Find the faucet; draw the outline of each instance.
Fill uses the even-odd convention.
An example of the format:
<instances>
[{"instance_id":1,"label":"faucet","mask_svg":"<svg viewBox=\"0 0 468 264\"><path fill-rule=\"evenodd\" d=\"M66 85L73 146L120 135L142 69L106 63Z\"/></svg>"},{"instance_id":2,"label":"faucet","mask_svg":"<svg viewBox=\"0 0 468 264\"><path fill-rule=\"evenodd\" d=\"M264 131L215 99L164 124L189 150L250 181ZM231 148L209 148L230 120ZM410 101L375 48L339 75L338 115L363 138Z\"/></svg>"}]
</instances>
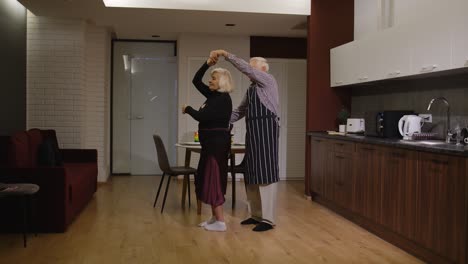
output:
<instances>
[{"instance_id":1,"label":"faucet","mask_svg":"<svg viewBox=\"0 0 468 264\"><path fill-rule=\"evenodd\" d=\"M433 98L430 102L427 108L428 112L430 110L432 105L435 101L440 100L444 102L447 107L447 119L446 117L447 123L447 130L446 139L446 143L450 143L450 141L452 137L452 132L450 128L450 107L449 103L447 99L443 97L439 97L437 98Z\"/></svg>"}]
</instances>

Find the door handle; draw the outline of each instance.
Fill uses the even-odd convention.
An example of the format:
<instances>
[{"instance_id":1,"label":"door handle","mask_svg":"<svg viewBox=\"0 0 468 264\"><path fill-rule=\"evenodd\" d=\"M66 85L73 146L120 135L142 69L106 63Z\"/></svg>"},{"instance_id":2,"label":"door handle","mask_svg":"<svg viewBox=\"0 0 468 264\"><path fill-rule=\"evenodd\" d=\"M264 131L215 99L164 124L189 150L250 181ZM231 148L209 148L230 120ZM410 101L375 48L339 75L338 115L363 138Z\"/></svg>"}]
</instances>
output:
<instances>
[{"instance_id":1,"label":"door handle","mask_svg":"<svg viewBox=\"0 0 468 264\"><path fill-rule=\"evenodd\" d=\"M136 117L135 119L144 119L144 116L139 115L137 116Z\"/></svg>"}]
</instances>

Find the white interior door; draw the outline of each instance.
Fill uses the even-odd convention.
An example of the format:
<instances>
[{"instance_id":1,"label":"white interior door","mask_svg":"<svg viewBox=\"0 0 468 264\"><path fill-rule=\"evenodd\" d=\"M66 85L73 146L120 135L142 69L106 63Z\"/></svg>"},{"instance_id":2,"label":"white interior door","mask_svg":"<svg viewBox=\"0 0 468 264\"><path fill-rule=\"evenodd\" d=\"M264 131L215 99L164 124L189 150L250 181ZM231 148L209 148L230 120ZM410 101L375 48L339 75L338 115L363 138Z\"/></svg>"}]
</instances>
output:
<instances>
[{"instance_id":1,"label":"white interior door","mask_svg":"<svg viewBox=\"0 0 468 264\"><path fill-rule=\"evenodd\" d=\"M175 164L175 149L177 125L177 66L175 58L132 58L131 62L130 109L130 114L131 164L130 170L132 175L152 175L161 173L157 161L156 151L153 139L153 134L159 134L163 141L171 164Z\"/></svg>"},{"instance_id":2,"label":"white interior door","mask_svg":"<svg viewBox=\"0 0 468 264\"><path fill-rule=\"evenodd\" d=\"M270 73L274 76L278 83L279 88L280 114L280 137L279 160L280 179L284 180L289 179L304 179L305 157L306 111L306 95L307 85L306 60L300 59L268 59L270 67Z\"/></svg>"}]
</instances>

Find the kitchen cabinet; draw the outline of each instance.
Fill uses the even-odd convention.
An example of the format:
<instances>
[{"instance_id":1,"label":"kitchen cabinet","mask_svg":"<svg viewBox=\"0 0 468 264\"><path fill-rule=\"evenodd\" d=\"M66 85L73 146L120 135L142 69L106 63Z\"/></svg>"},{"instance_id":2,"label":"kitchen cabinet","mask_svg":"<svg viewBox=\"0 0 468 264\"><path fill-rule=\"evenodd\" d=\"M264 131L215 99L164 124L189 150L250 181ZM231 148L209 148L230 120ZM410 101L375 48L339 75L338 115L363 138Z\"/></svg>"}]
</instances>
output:
<instances>
[{"instance_id":1,"label":"kitchen cabinet","mask_svg":"<svg viewBox=\"0 0 468 264\"><path fill-rule=\"evenodd\" d=\"M415 75L451 69L451 34L450 28L451 24L448 20L442 21L436 21L430 20L423 24L418 24L410 26L410 32L413 32L411 37L410 44L412 50L411 54L411 74Z\"/></svg>"},{"instance_id":2,"label":"kitchen cabinet","mask_svg":"<svg viewBox=\"0 0 468 264\"><path fill-rule=\"evenodd\" d=\"M430 263L467 263L466 254L468 250L468 183L466 178L468 174L468 158L427 152L371 143L332 139L319 136L312 136L312 160L316 167L312 169L312 182L313 200L318 202L415 255Z\"/></svg>"},{"instance_id":3,"label":"kitchen cabinet","mask_svg":"<svg viewBox=\"0 0 468 264\"><path fill-rule=\"evenodd\" d=\"M411 74L410 69L411 63L410 34L406 27L396 26L386 30L378 36L378 41L379 53L381 57L380 61L376 62L375 68L378 69L375 80L380 80L401 77L406 76Z\"/></svg>"},{"instance_id":4,"label":"kitchen cabinet","mask_svg":"<svg viewBox=\"0 0 468 264\"><path fill-rule=\"evenodd\" d=\"M393 7L394 16L393 27L370 33L354 41L331 50L331 87L348 85L413 75L417 75L460 68L468 66L468 17L465 12L468 8L468 0L451 0L447 1L435 0L395 0Z\"/></svg>"},{"instance_id":5,"label":"kitchen cabinet","mask_svg":"<svg viewBox=\"0 0 468 264\"><path fill-rule=\"evenodd\" d=\"M454 262L461 257L460 245L465 243L466 228L465 187L465 174L464 159L445 155L421 153L420 158L416 200L417 202L415 233L415 241Z\"/></svg>"},{"instance_id":6,"label":"kitchen cabinet","mask_svg":"<svg viewBox=\"0 0 468 264\"><path fill-rule=\"evenodd\" d=\"M417 9L418 0L394 0L393 6L394 12L393 10L394 16L394 26L403 26L414 23L415 19L415 17L418 13L418 7Z\"/></svg>"},{"instance_id":7,"label":"kitchen cabinet","mask_svg":"<svg viewBox=\"0 0 468 264\"><path fill-rule=\"evenodd\" d=\"M452 68L459 68L468 67L468 16L465 14L468 9L468 1L464 0L457 0L457 11L450 20L452 24L451 30L452 48Z\"/></svg>"},{"instance_id":8,"label":"kitchen cabinet","mask_svg":"<svg viewBox=\"0 0 468 264\"><path fill-rule=\"evenodd\" d=\"M382 199L381 214L381 219L380 224L409 239L414 239L416 203L417 179L418 152L410 151L392 148L383 148L383 158L380 169L382 186L381 195Z\"/></svg>"},{"instance_id":9,"label":"kitchen cabinet","mask_svg":"<svg viewBox=\"0 0 468 264\"><path fill-rule=\"evenodd\" d=\"M352 83L359 83L373 81L377 80L378 76L381 71L381 63L383 54L381 52L381 47L378 36L378 34L366 39L356 41L354 48L354 53L357 57L354 67L354 73L352 79Z\"/></svg>"},{"instance_id":10,"label":"kitchen cabinet","mask_svg":"<svg viewBox=\"0 0 468 264\"><path fill-rule=\"evenodd\" d=\"M356 73L355 69L357 64L356 57L356 48L355 50L356 42L351 42L334 49L331 49L330 54L331 80L331 87L333 87L351 84L356 82Z\"/></svg>"},{"instance_id":11,"label":"kitchen cabinet","mask_svg":"<svg viewBox=\"0 0 468 264\"><path fill-rule=\"evenodd\" d=\"M365 37L370 34L374 33L378 31L380 26L378 22L381 20L380 1L370 0L355 0L354 3L354 39L361 39Z\"/></svg>"},{"instance_id":12,"label":"kitchen cabinet","mask_svg":"<svg viewBox=\"0 0 468 264\"><path fill-rule=\"evenodd\" d=\"M333 141L331 144L332 147L327 166L328 173L327 176L330 179L329 188L332 194L331 199L337 203L340 206L344 208L349 208L352 204L352 183L353 179L352 167L354 150L355 144L350 142L340 141Z\"/></svg>"},{"instance_id":13,"label":"kitchen cabinet","mask_svg":"<svg viewBox=\"0 0 468 264\"><path fill-rule=\"evenodd\" d=\"M380 169L382 154L381 150L376 145L358 144L356 147L356 153L355 172L353 184L353 207L354 211L374 222L380 222L381 212L381 174Z\"/></svg>"},{"instance_id":14,"label":"kitchen cabinet","mask_svg":"<svg viewBox=\"0 0 468 264\"><path fill-rule=\"evenodd\" d=\"M328 151L328 141L323 139L313 138L311 141L311 179L310 184L311 184L310 188L313 193L324 195L324 181L326 170L327 159Z\"/></svg>"}]
</instances>

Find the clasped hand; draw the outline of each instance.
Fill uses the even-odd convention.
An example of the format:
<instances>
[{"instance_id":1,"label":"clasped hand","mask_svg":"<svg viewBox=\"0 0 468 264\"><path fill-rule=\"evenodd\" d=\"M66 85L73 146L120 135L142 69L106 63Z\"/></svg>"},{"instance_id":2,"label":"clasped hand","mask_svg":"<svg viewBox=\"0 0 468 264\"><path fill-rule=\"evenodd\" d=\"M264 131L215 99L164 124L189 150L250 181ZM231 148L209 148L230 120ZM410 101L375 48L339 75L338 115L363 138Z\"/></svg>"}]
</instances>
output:
<instances>
[{"instance_id":1,"label":"clasped hand","mask_svg":"<svg viewBox=\"0 0 468 264\"><path fill-rule=\"evenodd\" d=\"M215 50L211 51L208 59L207 62L208 65L211 66L215 65L218 61L219 57L222 56L226 57L227 56L227 52L223 50Z\"/></svg>"}]
</instances>

